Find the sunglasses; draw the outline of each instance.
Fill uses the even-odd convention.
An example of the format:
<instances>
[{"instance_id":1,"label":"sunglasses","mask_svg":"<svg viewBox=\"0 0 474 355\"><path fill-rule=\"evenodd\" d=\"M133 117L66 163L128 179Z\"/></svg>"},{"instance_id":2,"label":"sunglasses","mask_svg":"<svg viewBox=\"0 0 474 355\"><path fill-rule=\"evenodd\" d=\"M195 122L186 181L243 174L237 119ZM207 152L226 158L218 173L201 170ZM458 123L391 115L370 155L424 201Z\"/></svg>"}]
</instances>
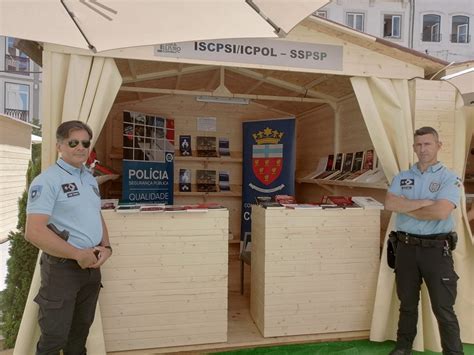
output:
<instances>
[{"instance_id":1,"label":"sunglasses","mask_svg":"<svg viewBox=\"0 0 474 355\"><path fill-rule=\"evenodd\" d=\"M68 141L67 144L70 148L74 148L78 146L80 144L85 148L89 148L91 144L91 141L89 140L84 140L80 141L80 140L73 139Z\"/></svg>"}]
</instances>

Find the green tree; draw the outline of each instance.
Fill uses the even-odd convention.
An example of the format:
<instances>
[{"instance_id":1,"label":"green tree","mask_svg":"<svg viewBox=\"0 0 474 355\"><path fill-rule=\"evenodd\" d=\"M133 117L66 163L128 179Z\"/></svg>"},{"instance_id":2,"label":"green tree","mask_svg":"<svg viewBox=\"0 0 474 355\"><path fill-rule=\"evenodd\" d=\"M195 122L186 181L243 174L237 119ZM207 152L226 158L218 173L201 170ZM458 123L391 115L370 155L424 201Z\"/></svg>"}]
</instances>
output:
<instances>
[{"instance_id":1,"label":"green tree","mask_svg":"<svg viewBox=\"0 0 474 355\"><path fill-rule=\"evenodd\" d=\"M32 130L32 134L36 135L41 137L42 135L42 127L41 123L38 118L33 118L31 123L39 128L34 127Z\"/></svg>"},{"instance_id":2,"label":"green tree","mask_svg":"<svg viewBox=\"0 0 474 355\"><path fill-rule=\"evenodd\" d=\"M26 209L28 194L28 189L34 177L40 173L41 169L41 144L36 144L32 146L32 159L29 164L27 172L27 187L19 201L19 209L17 231L9 233L10 246L9 251L10 257L7 263L7 268L6 287L0 294L0 311L2 315L0 321L0 331L3 335L5 339L5 345L8 349L14 347L21 321L36 263L38 253L38 249L25 240Z\"/></svg>"}]
</instances>

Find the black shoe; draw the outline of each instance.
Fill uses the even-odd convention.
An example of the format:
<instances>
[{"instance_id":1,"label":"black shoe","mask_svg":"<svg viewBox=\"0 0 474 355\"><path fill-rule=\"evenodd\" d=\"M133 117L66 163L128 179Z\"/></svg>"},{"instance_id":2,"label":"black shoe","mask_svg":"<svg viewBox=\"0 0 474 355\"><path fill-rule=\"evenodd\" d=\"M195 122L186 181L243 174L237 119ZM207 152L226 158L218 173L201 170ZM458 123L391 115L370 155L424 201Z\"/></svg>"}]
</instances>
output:
<instances>
[{"instance_id":1,"label":"black shoe","mask_svg":"<svg viewBox=\"0 0 474 355\"><path fill-rule=\"evenodd\" d=\"M411 355L413 354L411 349L404 349L396 348L390 352L389 355Z\"/></svg>"}]
</instances>

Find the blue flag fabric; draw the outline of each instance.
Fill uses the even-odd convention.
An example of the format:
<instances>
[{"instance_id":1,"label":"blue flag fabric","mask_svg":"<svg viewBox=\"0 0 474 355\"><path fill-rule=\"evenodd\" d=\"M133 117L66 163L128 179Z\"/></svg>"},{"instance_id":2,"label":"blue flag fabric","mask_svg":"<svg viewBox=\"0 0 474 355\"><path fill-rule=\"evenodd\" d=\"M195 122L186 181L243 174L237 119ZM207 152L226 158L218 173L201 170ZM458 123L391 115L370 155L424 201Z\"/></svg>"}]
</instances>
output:
<instances>
[{"instance_id":1,"label":"blue flag fabric","mask_svg":"<svg viewBox=\"0 0 474 355\"><path fill-rule=\"evenodd\" d=\"M251 232L251 205L255 203L256 197L265 196L271 196L283 194L294 195L295 167L295 120L294 118L243 122L243 173L241 239Z\"/></svg>"}]
</instances>

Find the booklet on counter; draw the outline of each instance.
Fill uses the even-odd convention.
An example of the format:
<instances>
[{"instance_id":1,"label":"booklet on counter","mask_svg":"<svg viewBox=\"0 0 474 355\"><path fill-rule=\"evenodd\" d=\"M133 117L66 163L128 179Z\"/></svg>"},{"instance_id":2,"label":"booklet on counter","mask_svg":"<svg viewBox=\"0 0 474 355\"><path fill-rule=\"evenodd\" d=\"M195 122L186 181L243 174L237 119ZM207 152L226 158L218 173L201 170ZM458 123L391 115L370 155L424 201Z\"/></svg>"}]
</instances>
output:
<instances>
[{"instance_id":1,"label":"booklet on counter","mask_svg":"<svg viewBox=\"0 0 474 355\"><path fill-rule=\"evenodd\" d=\"M134 204L121 204L123 205L118 205L115 209L116 212L119 213L136 213L140 212L140 205Z\"/></svg>"},{"instance_id":2,"label":"booklet on counter","mask_svg":"<svg viewBox=\"0 0 474 355\"><path fill-rule=\"evenodd\" d=\"M152 204L148 205L141 205L140 208L140 212L148 213L153 212L163 212L165 209L165 205L163 204Z\"/></svg>"},{"instance_id":3,"label":"booklet on counter","mask_svg":"<svg viewBox=\"0 0 474 355\"><path fill-rule=\"evenodd\" d=\"M365 209L378 209L382 210L384 209L384 205L375 199L371 197L367 196L353 196L352 199L353 202Z\"/></svg>"}]
</instances>

